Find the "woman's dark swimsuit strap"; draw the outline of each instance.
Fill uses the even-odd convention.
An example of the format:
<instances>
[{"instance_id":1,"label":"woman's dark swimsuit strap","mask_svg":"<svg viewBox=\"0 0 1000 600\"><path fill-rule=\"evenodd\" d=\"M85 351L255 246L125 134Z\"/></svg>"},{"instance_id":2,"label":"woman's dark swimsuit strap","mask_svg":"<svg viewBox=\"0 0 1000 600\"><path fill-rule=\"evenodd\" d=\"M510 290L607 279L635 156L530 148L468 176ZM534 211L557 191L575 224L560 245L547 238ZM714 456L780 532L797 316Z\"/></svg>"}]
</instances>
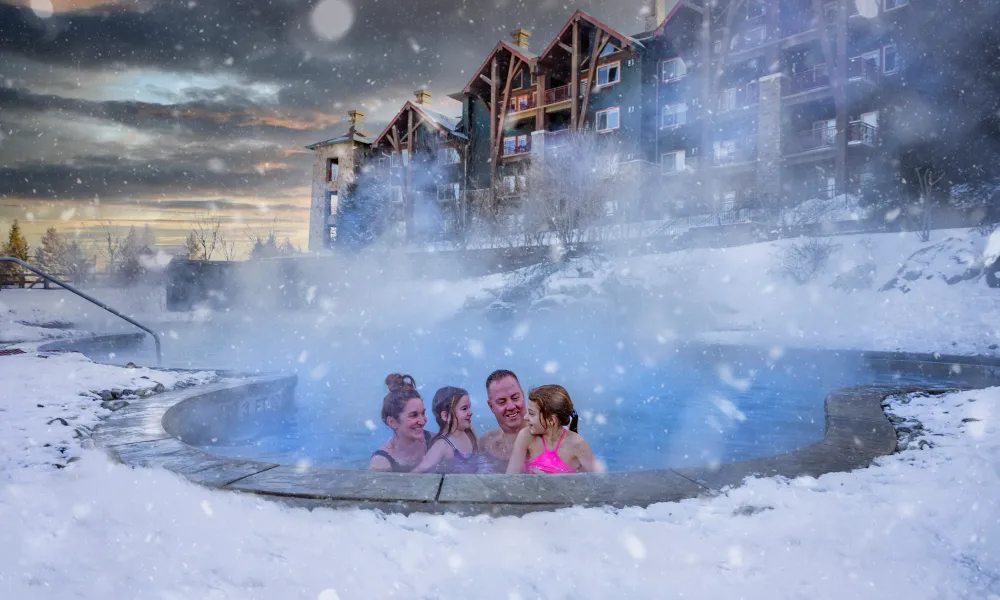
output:
<instances>
[{"instance_id":1,"label":"woman's dark swimsuit strap","mask_svg":"<svg viewBox=\"0 0 1000 600\"><path fill-rule=\"evenodd\" d=\"M373 452L372 457L381 456L385 458L390 464L391 472L410 472L416 465L405 467L401 465L387 452L380 449ZM433 437L428 431L424 431L425 444L428 449L431 445Z\"/></svg>"}]
</instances>

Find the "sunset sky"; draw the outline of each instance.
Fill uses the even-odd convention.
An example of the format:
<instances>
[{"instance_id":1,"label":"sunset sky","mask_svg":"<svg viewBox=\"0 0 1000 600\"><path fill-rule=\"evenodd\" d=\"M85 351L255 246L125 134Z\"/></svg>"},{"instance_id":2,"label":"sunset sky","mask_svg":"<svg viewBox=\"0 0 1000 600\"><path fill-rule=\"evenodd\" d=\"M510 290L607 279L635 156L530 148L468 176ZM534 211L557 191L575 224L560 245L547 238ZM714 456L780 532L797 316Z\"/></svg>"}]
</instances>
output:
<instances>
[{"instance_id":1,"label":"sunset sky","mask_svg":"<svg viewBox=\"0 0 1000 600\"><path fill-rule=\"evenodd\" d=\"M342 134L348 109L365 111L367 132L376 134L419 86L432 91L432 105L445 114L459 115L461 105L445 96L461 89L492 47L518 26L532 31L531 48L540 52L577 8L629 33L643 30L645 0L582 0L572 3L549 0L9 0L0 0L0 226L5 234L12 219L20 219L32 244L50 226L90 241L108 220L118 227L151 223L162 246L179 246L194 221L212 212L224 221L229 237L243 239L246 227L275 230L305 248L312 156L303 146Z\"/></svg>"}]
</instances>

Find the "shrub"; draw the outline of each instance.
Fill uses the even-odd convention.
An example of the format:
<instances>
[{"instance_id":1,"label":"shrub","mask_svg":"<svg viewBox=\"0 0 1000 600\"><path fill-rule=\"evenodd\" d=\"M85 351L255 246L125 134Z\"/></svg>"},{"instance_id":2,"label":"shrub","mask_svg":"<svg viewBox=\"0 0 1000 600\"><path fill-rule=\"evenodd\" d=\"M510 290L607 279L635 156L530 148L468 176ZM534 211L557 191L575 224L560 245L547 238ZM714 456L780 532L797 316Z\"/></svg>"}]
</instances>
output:
<instances>
[{"instance_id":1,"label":"shrub","mask_svg":"<svg viewBox=\"0 0 1000 600\"><path fill-rule=\"evenodd\" d=\"M805 284L815 279L826 267L832 254L840 249L840 245L824 239L816 238L805 238L805 239L779 247L775 254L777 265L775 272L782 276L788 277L800 284Z\"/></svg>"}]
</instances>

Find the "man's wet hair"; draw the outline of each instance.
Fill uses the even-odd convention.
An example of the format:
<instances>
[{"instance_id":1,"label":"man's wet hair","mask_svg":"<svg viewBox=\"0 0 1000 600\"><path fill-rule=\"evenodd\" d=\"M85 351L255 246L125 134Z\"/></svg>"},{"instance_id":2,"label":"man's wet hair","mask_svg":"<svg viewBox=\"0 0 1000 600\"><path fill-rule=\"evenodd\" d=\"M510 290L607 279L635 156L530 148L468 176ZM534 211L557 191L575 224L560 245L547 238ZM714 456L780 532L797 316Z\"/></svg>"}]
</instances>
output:
<instances>
[{"instance_id":1,"label":"man's wet hair","mask_svg":"<svg viewBox=\"0 0 1000 600\"><path fill-rule=\"evenodd\" d=\"M487 392L492 384L508 377L514 378L520 386L520 383L515 373L512 371L504 369L498 369L491 373L486 380L486 388Z\"/></svg>"}]
</instances>

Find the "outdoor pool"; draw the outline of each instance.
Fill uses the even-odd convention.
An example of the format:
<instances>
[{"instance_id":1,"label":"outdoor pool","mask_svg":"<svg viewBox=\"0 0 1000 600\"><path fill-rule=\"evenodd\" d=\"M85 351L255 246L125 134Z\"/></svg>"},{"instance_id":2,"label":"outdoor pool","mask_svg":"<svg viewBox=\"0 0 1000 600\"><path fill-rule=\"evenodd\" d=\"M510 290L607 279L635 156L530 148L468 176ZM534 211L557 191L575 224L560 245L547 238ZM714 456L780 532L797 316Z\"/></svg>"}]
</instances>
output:
<instances>
[{"instance_id":1,"label":"outdoor pool","mask_svg":"<svg viewBox=\"0 0 1000 600\"><path fill-rule=\"evenodd\" d=\"M428 406L436 388L445 385L462 386L472 394L475 427L479 434L497 426L486 404L484 380L494 368L515 370L525 387L559 382L569 390L581 416L580 431L610 471L640 470L710 465L779 454L819 441L824 435L824 398L834 389L862 384L920 382L917 378L904 381L863 368L856 353L686 346L614 335L611 327L595 329L589 319L549 316L491 324L480 318L459 317L433 327L415 330L388 327L375 331L275 332L264 347L230 333L225 343L213 343L193 327L172 341L173 354L195 365L298 373L295 408L250 431L236 429L200 447L209 452L232 457L285 464L346 469L365 469L371 452L391 436L379 418L385 374L396 371L414 375L428 410L428 431L437 431Z\"/></svg>"}]
</instances>

